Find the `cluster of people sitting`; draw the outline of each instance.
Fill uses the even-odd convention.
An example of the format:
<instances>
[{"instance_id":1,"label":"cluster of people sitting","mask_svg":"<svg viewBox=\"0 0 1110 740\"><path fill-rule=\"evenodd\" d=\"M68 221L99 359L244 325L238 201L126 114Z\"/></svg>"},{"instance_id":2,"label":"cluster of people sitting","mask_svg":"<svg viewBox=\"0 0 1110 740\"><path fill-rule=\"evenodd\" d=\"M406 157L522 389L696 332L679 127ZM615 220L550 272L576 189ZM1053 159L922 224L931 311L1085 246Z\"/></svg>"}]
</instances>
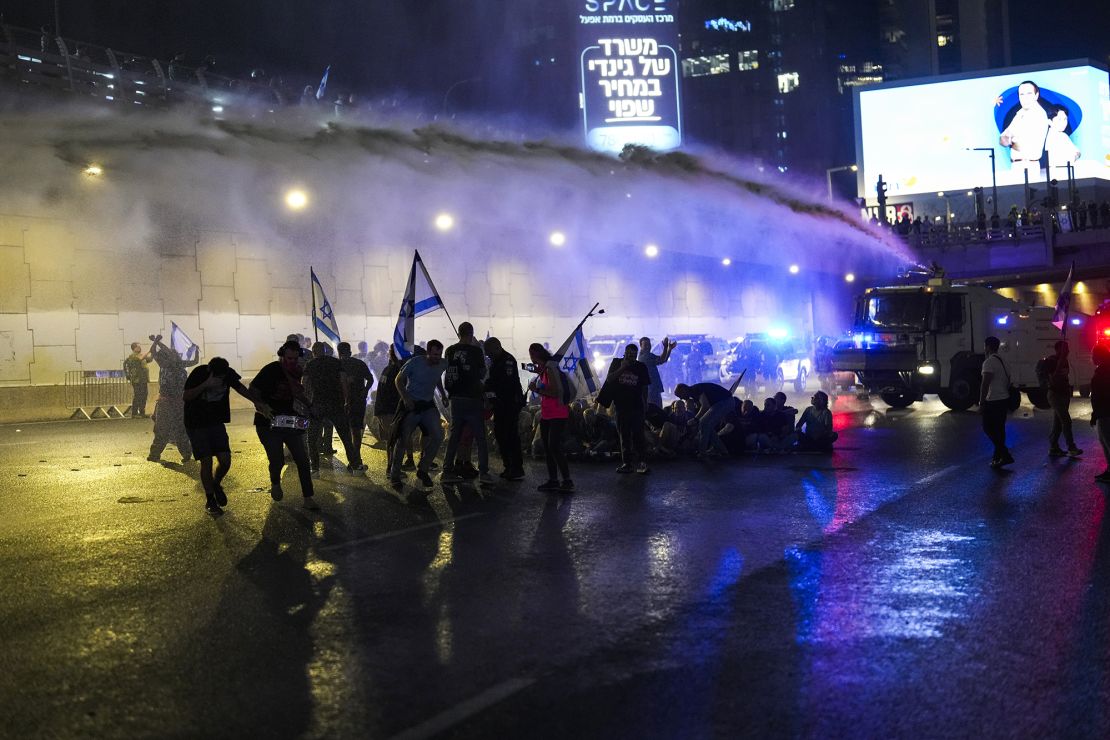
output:
<instances>
[{"instance_id":1,"label":"cluster of people sitting","mask_svg":"<svg viewBox=\"0 0 1110 740\"><path fill-rule=\"evenodd\" d=\"M831 452L837 439L827 394L819 389L811 398L811 405L802 412L788 405L786 395L781 392L765 399L761 407L751 400L729 396L724 414L718 418L699 416L701 406L697 399L685 400L680 397L661 408L652 404L648 404L643 429L646 457L657 460L691 457L722 458L753 454L785 454L795 452ZM582 401L572 404L567 432L563 440L565 454L572 460L614 460L622 456L616 409L597 406ZM539 407L530 405L520 413L520 434L527 444L528 452L535 457L544 457L544 450L539 427Z\"/></svg>"}]
</instances>

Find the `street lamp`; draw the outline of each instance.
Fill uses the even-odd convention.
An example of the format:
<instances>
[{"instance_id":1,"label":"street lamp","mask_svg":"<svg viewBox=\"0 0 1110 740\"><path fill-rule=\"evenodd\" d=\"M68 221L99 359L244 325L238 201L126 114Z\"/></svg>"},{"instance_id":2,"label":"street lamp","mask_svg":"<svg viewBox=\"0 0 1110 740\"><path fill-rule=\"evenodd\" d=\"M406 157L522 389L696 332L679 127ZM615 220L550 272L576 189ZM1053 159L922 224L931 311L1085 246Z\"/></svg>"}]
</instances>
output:
<instances>
[{"instance_id":1,"label":"street lamp","mask_svg":"<svg viewBox=\"0 0 1110 740\"><path fill-rule=\"evenodd\" d=\"M992 174L992 219L998 220L997 195L996 162L996 154L993 147L974 147L967 150L976 151L983 151L989 153L991 162Z\"/></svg>"},{"instance_id":2,"label":"street lamp","mask_svg":"<svg viewBox=\"0 0 1110 740\"><path fill-rule=\"evenodd\" d=\"M846 171L857 172L859 167L853 163L852 165L848 165L830 168L826 169L827 181L828 199L831 203L833 199L832 184L832 173L837 172Z\"/></svg>"},{"instance_id":3,"label":"street lamp","mask_svg":"<svg viewBox=\"0 0 1110 740\"><path fill-rule=\"evenodd\" d=\"M293 188L286 192L284 200L286 205L290 210L297 211L303 210L308 204L308 195L304 190L297 188Z\"/></svg>"}]
</instances>

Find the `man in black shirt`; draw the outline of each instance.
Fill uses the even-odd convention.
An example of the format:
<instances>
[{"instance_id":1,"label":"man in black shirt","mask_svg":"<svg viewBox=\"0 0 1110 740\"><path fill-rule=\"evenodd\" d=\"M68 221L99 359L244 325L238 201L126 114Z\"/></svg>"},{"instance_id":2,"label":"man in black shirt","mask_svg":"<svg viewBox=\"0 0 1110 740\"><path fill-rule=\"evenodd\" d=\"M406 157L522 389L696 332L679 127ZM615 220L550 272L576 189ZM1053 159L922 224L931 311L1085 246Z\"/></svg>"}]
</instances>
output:
<instances>
[{"instance_id":1,"label":"man in black shirt","mask_svg":"<svg viewBox=\"0 0 1110 740\"><path fill-rule=\"evenodd\" d=\"M308 435L309 457L311 470L314 476L319 474L319 461L322 451L331 449L332 436L327 427L329 422L341 439L348 462L347 469L352 473L366 469L361 460L361 450L353 445L347 413L348 401L348 388L342 363L339 359L326 354L326 344L317 341L312 348L312 358L305 364L303 376L306 389L311 401L312 415Z\"/></svg>"},{"instance_id":2,"label":"man in black shirt","mask_svg":"<svg viewBox=\"0 0 1110 740\"><path fill-rule=\"evenodd\" d=\"M456 483L462 480L455 469L455 459L464 428L469 427L478 449L479 483L484 486L492 485L494 481L488 471L488 450L484 420L484 394L483 381L486 375L486 369L484 355L474 336L473 326L468 322L462 322L458 328L459 342L447 348L444 354L447 366L444 378L444 386L450 398L450 431L444 461L444 468L440 478L441 483Z\"/></svg>"},{"instance_id":3,"label":"man in black shirt","mask_svg":"<svg viewBox=\"0 0 1110 740\"><path fill-rule=\"evenodd\" d=\"M229 470L231 462L230 447L225 425L230 422L229 391L233 389L244 397L253 401L252 393L241 383L241 376L230 367L226 359L214 356L206 365L195 368L185 382L182 396L184 404L184 423L194 454L201 466L201 481L206 494L206 510L215 514L223 513L221 507L228 503L221 482ZM218 466L213 472L212 457L217 459Z\"/></svg>"},{"instance_id":4,"label":"man in black shirt","mask_svg":"<svg viewBox=\"0 0 1110 740\"><path fill-rule=\"evenodd\" d=\"M697 402L699 407L696 416L688 421L688 425L699 427L699 453L706 454L712 450L721 455L727 455L727 448L716 433L724 418L732 408L731 395L728 390L718 384L706 382L692 385L680 384L675 388L675 395L683 400Z\"/></svg>"},{"instance_id":5,"label":"man in black shirt","mask_svg":"<svg viewBox=\"0 0 1110 740\"><path fill-rule=\"evenodd\" d=\"M622 463L617 469L618 474L635 472L645 474L650 472L645 460L645 448L644 427L647 400L651 379L646 365L636 359L638 350L637 345L629 344L625 349L623 361L607 375L605 384L608 398L612 400L616 410L618 434L620 438Z\"/></svg>"},{"instance_id":6,"label":"man in black shirt","mask_svg":"<svg viewBox=\"0 0 1110 740\"><path fill-rule=\"evenodd\" d=\"M366 425L365 421L368 395L373 384L374 377L366 362L351 355L351 345L346 342L340 342L336 347L348 393L347 414L350 427L353 447L361 451L363 433Z\"/></svg>"},{"instance_id":7,"label":"man in black shirt","mask_svg":"<svg viewBox=\"0 0 1110 740\"><path fill-rule=\"evenodd\" d=\"M505 470L500 474L503 479L516 481L524 478L522 446L519 431L519 418L521 409L526 406L516 358L503 348L498 338L490 337L485 341L484 350L490 361L489 374L485 384L486 395L492 399L494 432Z\"/></svg>"}]
</instances>

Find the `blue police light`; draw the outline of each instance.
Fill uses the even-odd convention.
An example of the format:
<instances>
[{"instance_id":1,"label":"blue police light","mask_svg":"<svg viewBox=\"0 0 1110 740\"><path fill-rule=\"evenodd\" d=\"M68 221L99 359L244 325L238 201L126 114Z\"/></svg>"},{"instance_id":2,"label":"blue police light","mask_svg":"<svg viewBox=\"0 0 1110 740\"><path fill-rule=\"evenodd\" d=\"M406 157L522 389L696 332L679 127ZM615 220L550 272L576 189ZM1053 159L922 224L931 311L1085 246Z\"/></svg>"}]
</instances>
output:
<instances>
[{"instance_id":1,"label":"blue police light","mask_svg":"<svg viewBox=\"0 0 1110 740\"><path fill-rule=\"evenodd\" d=\"M1002 316L996 319L996 323L1001 326L1004 326L1008 324L1008 316Z\"/></svg>"},{"instance_id":2,"label":"blue police light","mask_svg":"<svg viewBox=\"0 0 1110 740\"><path fill-rule=\"evenodd\" d=\"M789 331L786 327L777 326L775 327L771 327L768 331L768 336L773 339L786 339L789 335Z\"/></svg>"},{"instance_id":3,"label":"blue police light","mask_svg":"<svg viewBox=\"0 0 1110 740\"><path fill-rule=\"evenodd\" d=\"M1072 318L1071 321L1072 325L1078 326L1082 323L1081 319L1077 318Z\"/></svg>"}]
</instances>

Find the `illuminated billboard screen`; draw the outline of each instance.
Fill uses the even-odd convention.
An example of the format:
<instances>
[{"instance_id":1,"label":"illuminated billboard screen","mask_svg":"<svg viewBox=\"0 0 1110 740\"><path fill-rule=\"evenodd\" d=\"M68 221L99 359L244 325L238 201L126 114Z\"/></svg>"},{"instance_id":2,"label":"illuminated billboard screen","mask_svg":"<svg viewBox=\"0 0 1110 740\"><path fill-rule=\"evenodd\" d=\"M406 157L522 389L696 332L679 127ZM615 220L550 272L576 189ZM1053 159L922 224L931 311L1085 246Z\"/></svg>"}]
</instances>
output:
<instances>
[{"instance_id":1,"label":"illuminated billboard screen","mask_svg":"<svg viewBox=\"0 0 1110 740\"><path fill-rule=\"evenodd\" d=\"M857 151L859 195L874 198L876 180L882 174L890 196L961 190L992 184L989 150L994 150L998 186L1023 184L1027 173L1030 183L1044 182L1047 176L1065 182L1068 164L1072 164L1075 178L1110 178L1110 79L1106 70L1083 64L1074 64L1007 70L992 74L922 83L894 83L856 90Z\"/></svg>"},{"instance_id":2,"label":"illuminated billboard screen","mask_svg":"<svg viewBox=\"0 0 1110 740\"><path fill-rule=\"evenodd\" d=\"M578 18L581 80L580 101L587 146L598 151L619 152L628 144L640 144L659 150L669 150L680 146L682 138L676 20L671 6L676 0L581 0Z\"/></svg>"}]
</instances>

